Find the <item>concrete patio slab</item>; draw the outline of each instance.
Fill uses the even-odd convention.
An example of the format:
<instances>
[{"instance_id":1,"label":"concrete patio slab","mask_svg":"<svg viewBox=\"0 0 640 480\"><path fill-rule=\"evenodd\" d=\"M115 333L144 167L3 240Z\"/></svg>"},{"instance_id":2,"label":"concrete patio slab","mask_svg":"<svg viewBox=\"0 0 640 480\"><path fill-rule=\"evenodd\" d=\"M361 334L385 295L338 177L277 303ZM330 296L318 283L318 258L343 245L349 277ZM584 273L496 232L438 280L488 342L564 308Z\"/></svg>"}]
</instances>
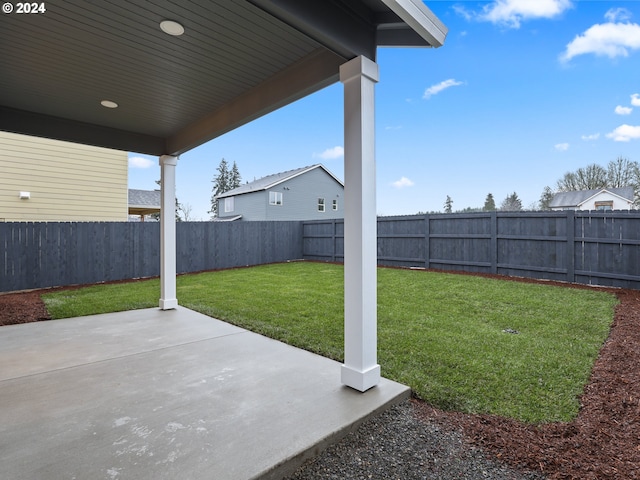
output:
<instances>
[{"instance_id":1,"label":"concrete patio slab","mask_svg":"<svg viewBox=\"0 0 640 480\"><path fill-rule=\"evenodd\" d=\"M409 388L386 379L364 394L340 385L340 364L180 307L169 312L152 309L3 327L0 335L0 479L156 479L160 478L227 479L281 478L310 457L392 403L408 397Z\"/></svg>"}]
</instances>

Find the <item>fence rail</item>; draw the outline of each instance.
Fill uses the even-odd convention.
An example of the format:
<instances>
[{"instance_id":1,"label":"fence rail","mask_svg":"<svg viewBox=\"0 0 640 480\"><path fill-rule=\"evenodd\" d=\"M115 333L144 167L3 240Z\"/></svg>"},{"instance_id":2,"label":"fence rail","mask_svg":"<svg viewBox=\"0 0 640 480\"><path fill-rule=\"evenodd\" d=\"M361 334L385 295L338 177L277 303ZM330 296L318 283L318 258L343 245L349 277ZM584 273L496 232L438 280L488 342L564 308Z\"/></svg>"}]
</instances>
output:
<instances>
[{"instance_id":1,"label":"fence rail","mask_svg":"<svg viewBox=\"0 0 640 480\"><path fill-rule=\"evenodd\" d=\"M541 212L449 214L382 217L378 219L378 261L380 265L490 273L609 286L640 289L640 212ZM151 222L41 223L17 223L0 223L0 292L65 285L98 283L108 281L158 276L160 267L160 224ZM177 227L177 272L183 273L302 259L339 262L344 260L344 221L338 219L325 221L221 222L178 222Z\"/></svg>"},{"instance_id":2,"label":"fence rail","mask_svg":"<svg viewBox=\"0 0 640 480\"><path fill-rule=\"evenodd\" d=\"M46 222L38 223L17 222L13 223L0 223L0 292L66 285L87 284L118 280L158 276L160 272L160 228L157 222ZM182 273L276 262L302 258L302 222L180 222L176 225L177 261L177 272Z\"/></svg>"},{"instance_id":3,"label":"fence rail","mask_svg":"<svg viewBox=\"0 0 640 480\"><path fill-rule=\"evenodd\" d=\"M609 286L640 289L640 212L596 212L562 211L558 212L499 212L382 217L378 219L378 264L382 265L490 273ZM303 231L303 251L305 260L343 261L344 228L342 220L304 222Z\"/></svg>"}]
</instances>

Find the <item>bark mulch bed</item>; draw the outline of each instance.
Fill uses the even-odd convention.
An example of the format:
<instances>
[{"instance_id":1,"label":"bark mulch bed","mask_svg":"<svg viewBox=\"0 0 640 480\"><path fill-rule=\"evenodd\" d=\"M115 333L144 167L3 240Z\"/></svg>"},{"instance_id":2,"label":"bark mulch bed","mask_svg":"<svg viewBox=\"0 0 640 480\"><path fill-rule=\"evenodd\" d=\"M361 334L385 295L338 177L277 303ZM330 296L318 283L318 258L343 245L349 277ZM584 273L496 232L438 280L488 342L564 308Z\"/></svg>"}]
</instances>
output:
<instances>
[{"instance_id":1,"label":"bark mulch bed","mask_svg":"<svg viewBox=\"0 0 640 480\"><path fill-rule=\"evenodd\" d=\"M609 337L603 346L593 368L590 379L580 400L579 416L573 422L533 425L495 416L465 414L439 411L422 402L415 402L423 416L461 430L467 441L482 449L493 458L522 469L540 472L550 479L640 479L640 290L606 289L617 295L619 300Z\"/></svg>"},{"instance_id":2,"label":"bark mulch bed","mask_svg":"<svg viewBox=\"0 0 640 480\"><path fill-rule=\"evenodd\" d=\"M474 415L440 411L418 400L412 401L422 417L448 428L462 432L467 442L481 449L491 458L524 470L536 471L551 479L640 479L640 290L606 289L617 295L619 300L609 338L605 343L595 364L588 384L581 398L581 407L578 417L573 422L531 425L496 416ZM40 297L40 291L0 295L0 326L46 320L50 318ZM591 288L582 286L562 284L574 288Z\"/></svg>"}]
</instances>

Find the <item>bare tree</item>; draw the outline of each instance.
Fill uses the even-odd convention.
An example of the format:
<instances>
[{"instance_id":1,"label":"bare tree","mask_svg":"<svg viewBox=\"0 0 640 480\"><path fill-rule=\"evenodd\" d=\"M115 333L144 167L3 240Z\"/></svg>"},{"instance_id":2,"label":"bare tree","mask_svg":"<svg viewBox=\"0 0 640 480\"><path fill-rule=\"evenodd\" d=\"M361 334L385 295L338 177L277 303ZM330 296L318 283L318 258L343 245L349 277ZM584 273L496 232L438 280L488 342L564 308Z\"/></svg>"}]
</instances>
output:
<instances>
[{"instance_id":1,"label":"bare tree","mask_svg":"<svg viewBox=\"0 0 640 480\"><path fill-rule=\"evenodd\" d=\"M181 217L183 222L184 221L194 221L194 218L192 216L192 206L188 203L180 203L179 206L179 214Z\"/></svg>"},{"instance_id":2,"label":"bare tree","mask_svg":"<svg viewBox=\"0 0 640 480\"><path fill-rule=\"evenodd\" d=\"M601 166L596 164L591 164L586 167L580 168L574 172L569 172L565 173L562 179L557 182L557 191L570 191L587 190L603 188L607 186L607 170Z\"/></svg>"},{"instance_id":3,"label":"bare tree","mask_svg":"<svg viewBox=\"0 0 640 480\"><path fill-rule=\"evenodd\" d=\"M631 186L634 190L634 205L640 204L640 164L623 157L618 157L617 159L609 162L606 169L596 164L591 164L584 168L580 168L574 172L568 172L556 183L557 191L568 191L587 190L605 188L617 188Z\"/></svg>"}]
</instances>

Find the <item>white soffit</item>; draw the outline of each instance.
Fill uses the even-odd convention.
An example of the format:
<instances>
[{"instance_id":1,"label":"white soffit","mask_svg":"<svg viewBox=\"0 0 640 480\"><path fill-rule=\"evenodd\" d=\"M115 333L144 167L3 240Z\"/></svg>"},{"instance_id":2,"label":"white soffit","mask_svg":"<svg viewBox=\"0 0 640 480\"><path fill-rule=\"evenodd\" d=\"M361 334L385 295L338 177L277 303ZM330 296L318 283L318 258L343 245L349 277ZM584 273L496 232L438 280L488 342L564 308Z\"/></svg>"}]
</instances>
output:
<instances>
[{"instance_id":1,"label":"white soffit","mask_svg":"<svg viewBox=\"0 0 640 480\"><path fill-rule=\"evenodd\" d=\"M421 0L383 0L381 1L433 47L437 48L443 45L448 31L447 27L441 22Z\"/></svg>"}]
</instances>

